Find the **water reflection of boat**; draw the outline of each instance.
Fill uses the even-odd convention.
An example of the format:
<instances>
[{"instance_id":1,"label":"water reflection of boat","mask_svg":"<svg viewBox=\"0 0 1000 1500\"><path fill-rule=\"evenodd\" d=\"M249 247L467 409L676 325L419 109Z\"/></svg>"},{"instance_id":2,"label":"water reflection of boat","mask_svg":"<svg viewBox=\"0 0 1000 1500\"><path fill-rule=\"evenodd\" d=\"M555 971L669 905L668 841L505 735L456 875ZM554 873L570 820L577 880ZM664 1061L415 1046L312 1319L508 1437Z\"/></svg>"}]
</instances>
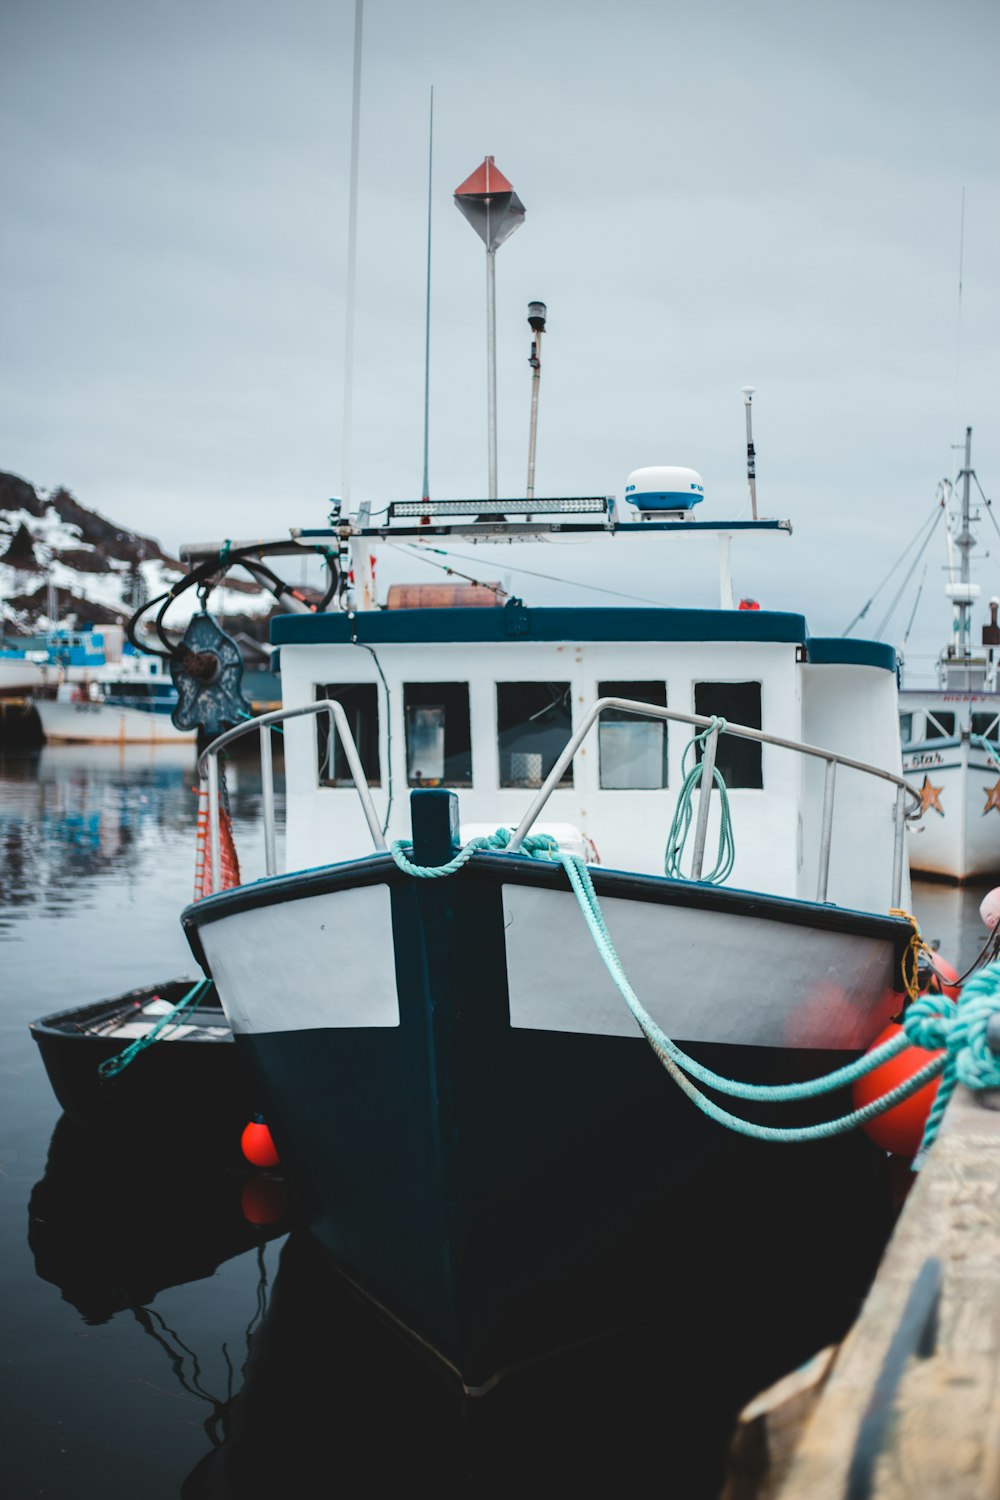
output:
<instances>
[{"instance_id":1,"label":"water reflection of boat","mask_svg":"<svg viewBox=\"0 0 1000 1500\"><path fill-rule=\"evenodd\" d=\"M748 1171L739 1153L705 1163L676 1196L674 1229L654 1242L635 1243L620 1269L639 1315L628 1330L513 1374L482 1401L464 1396L416 1346L404 1342L332 1266L312 1236L296 1227L283 1246L267 1315L255 1335L244 1386L228 1413L228 1438L187 1478L182 1500L242 1500L317 1492L314 1477L335 1459L337 1479L347 1493L389 1494L418 1477L439 1496L597 1493L645 1493L649 1484L651 1440L665 1459L669 1492L693 1500L717 1500L734 1415L749 1396L846 1332L868 1284L891 1224L884 1162L858 1150L849 1168L827 1175L828 1159L805 1178L789 1153L780 1158L766 1181ZM780 1224L782 1234L747 1232L747 1225Z\"/></svg>"},{"instance_id":2,"label":"water reflection of boat","mask_svg":"<svg viewBox=\"0 0 1000 1500\"><path fill-rule=\"evenodd\" d=\"M39 905L58 920L79 916L85 887L92 891L95 878L113 874L124 881L141 881L149 870L161 884L165 868L179 869L173 856L164 859L165 848L180 846L179 860L194 872L197 807L196 751L193 745L73 745L46 747L37 754L0 758L0 892L8 911L0 921L0 938L12 920ZM257 837L261 822L261 787L258 767L237 762L229 766L227 780L234 819L247 842ZM150 971L143 965L135 975L116 970L113 983L143 983ZM130 920L156 924L155 903L133 911ZM276 769L281 763L280 745L275 752ZM178 889L190 889L185 875Z\"/></svg>"},{"instance_id":3,"label":"water reflection of boat","mask_svg":"<svg viewBox=\"0 0 1000 1500\"><path fill-rule=\"evenodd\" d=\"M161 1160L143 1171L126 1170L103 1154L65 1113L53 1131L43 1177L35 1184L28 1201L28 1239L38 1277L57 1286L64 1297L91 1324L103 1323L121 1311L147 1308L161 1291L176 1285L212 1276L224 1262L288 1232L292 1220L286 1214L265 1225L251 1222L242 1209L242 1195L250 1170L231 1171L192 1156L177 1156L167 1170Z\"/></svg>"},{"instance_id":4,"label":"water reflection of boat","mask_svg":"<svg viewBox=\"0 0 1000 1500\"><path fill-rule=\"evenodd\" d=\"M164 1160L241 1164L240 1134L257 1106L255 1088L212 986L204 986L189 1008L172 1020L171 1012L192 988L191 979L175 979L44 1016L29 1025L57 1100L82 1134L93 1144L116 1159L155 1164ZM119 1071L106 1077L99 1069L139 1043L132 1060Z\"/></svg>"},{"instance_id":5,"label":"water reflection of boat","mask_svg":"<svg viewBox=\"0 0 1000 1500\"><path fill-rule=\"evenodd\" d=\"M239 1347L246 1353L267 1305L271 1268L266 1252L269 1244L288 1233L294 1219L287 1202L272 1197L270 1217L253 1219L244 1211L245 1196L260 1180L189 1157L178 1157L174 1162L124 1170L100 1151L63 1115L52 1134L44 1175L34 1186L29 1199L28 1240L38 1278L55 1285L88 1325L103 1325L121 1314L128 1315L163 1356L160 1379L197 1403L206 1437L214 1449L227 1431L228 1414L243 1368ZM256 1254L256 1296L236 1339L228 1339L218 1352L197 1327L193 1332L181 1322L184 1303L153 1304L170 1289L217 1276L225 1262Z\"/></svg>"}]
</instances>

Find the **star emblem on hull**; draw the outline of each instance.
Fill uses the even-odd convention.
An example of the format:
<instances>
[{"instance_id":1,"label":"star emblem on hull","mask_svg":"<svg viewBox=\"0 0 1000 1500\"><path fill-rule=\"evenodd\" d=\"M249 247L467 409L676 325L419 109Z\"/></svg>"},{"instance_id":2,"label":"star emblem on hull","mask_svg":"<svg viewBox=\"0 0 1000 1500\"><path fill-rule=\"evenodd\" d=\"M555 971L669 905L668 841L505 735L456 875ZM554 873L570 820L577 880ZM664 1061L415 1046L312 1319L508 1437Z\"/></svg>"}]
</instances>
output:
<instances>
[{"instance_id":1,"label":"star emblem on hull","mask_svg":"<svg viewBox=\"0 0 1000 1500\"><path fill-rule=\"evenodd\" d=\"M984 793L986 798L986 802L983 812L984 816L992 807L1000 811L1000 779L991 787L984 788Z\"/></svg>"},{"instance_id":2,"label":"star emblem on hull","mask_svg":"<svg viewBox=\"0 0 1000 1500\"><path fill-rule=\"evenodd\" d=\"M934 786L930 781L929 776L925 775L923 783L920 789L921 803L921 816L932 808L940 815L944 816L943 808L941 807L939 798L943 788L939 786ZM997 786L1000 788L1000 781Z\"/></svg>"}]
</instances>

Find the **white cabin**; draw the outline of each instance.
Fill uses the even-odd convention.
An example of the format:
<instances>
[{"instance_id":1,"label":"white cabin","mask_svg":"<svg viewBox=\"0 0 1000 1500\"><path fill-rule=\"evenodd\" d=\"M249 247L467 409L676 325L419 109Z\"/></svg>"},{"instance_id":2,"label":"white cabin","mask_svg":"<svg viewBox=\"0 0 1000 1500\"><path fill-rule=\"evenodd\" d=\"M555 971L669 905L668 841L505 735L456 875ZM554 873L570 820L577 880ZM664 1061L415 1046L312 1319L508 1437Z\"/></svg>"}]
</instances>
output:
<instances>
[{"instance_id":1,"label":"white cabin","mask_svg":"<svg viewBox=\"0 0 1000 1500\"><path fill-rule=\"evenodd\" d=\"M625 697L759 728L774 736L813 744L900 774L896 654L883 644L810 637L804 616L756 609L531 608L514 599L485 608L406 608L277 617L271 639L279 649L284 709L303 707L322 697L338 698L347 712L387 839L409 837L409 790L423 786L454 787L459 798L463 838L518 821L584 712L598 697ZM663 875L666 838L683 778L681 759L694 729L607 712L547 805L540 827L606 866ZM716 760L729 791L736 846L736 865L727 885L815 900L824 780L824 764L785 749L722 735ZM337 746L330 769L326 723L309 718L286 723L287 869L307 868L370 852L371 841L346 762ZM838 905L882 912L891 904L893 785L842 767L838 773L828 900ZM717 837L718 808L713 808L709 849Z\"/></svg>"}]
</instances>

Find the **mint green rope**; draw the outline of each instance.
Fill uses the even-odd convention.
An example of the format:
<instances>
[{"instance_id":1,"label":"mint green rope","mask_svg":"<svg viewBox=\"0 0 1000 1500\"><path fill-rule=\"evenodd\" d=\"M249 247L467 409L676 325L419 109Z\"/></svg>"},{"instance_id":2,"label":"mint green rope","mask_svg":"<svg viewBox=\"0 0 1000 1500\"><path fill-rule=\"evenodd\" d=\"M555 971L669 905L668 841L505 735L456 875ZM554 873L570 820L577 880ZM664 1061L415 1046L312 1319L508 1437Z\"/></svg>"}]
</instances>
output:
<instances>
[{"instance_id":1,"label":"mint green rope","mask_svg":"<svg viewBox=\"0 0 1000 1500\"><path fill-rule=\"evenodd\" d=\"M182 1014L190 1008L196 1005L213 981L206 979L196 983L178 1003L168 1013L161 1017L146 1035L132 1042L118 1054L101 1062L97 1069L102 1078L109 1079L115 1077L129 1065L141 1052L160 1039L174 1026L179 1024Z\"/></svg>"},{"instance_id":2,"label":"mint green rope","mask_svg":"<svg viewBox=\"0 0 1000 1500\"><path fill-rule=\"evenodd\" d=\"M478 836L461 848L452 860L441 866L419 866L412 863L409 857L413 847L412 843L401 839L393 841L389 850L398 867L405 873L417 878L433 878L446 877L456 873L479 851L493 850L501 851L507 847L513 835L510 829L500 828L494 834ZM558 843L551 835L526 835L521 847L526 854L541 858L554 858L558 850Z\"/></svg>"},{"instance_id":3,"label":"mint green rope","mask_svg":"<svg viewBox=\"0 0 1000 1500\"><path fill-rule=\"evenodd\" d=\"M601 958L644 1034L675 1081L707 1116L737 1133L761 1140L780 1143L822 1139L848 1132L913 1094L944 1070L944 1058L932 1058L920 1071L878 1100L838 1118L811 1126L791 1127L763 1126L732 1114L704 1095L688 1075L733 1097L776 1103L804 1100L829 1091L866 1074L910 1045L908 1036L895 1037L875 1051L821 1079L783 1085L753 1085L730 1079L703 1067L671 1041L642 1006L628 980L601 913L590 875L579 856L560 854Z\"/></svg>"},{"instance_id":4,"label":"mint green rope","mask_svg":"<svg viewBox=\"0 0 1000 1500\"><path fill-rule=\"evenodd\" d=\"M528 836L521 847L527 855L557 861L563 865L600 957L649 1043L680 1088L708 1117L736 1133L770 1143L796 1143L829 1138L846 1133L894 1107L940 1076L942 1081L926 1123L918 1163L936 1138L944 1112L958 1080L971 1088L1000 1087L1000 1058L994 1055L986 1040L988 1020L1000 1010L1000 962L985 967L964 985L956 1006L939 996L921 996L907 1007L901 1033L858 1059L818 1079L781 1085L757 1085L727 1078L697 1062L674 1043L646 1011L631 986L609 932L586 864L580 856L561 851L551 835ZM761 1125L736 1116L705 1095L693 1080L735 1098L775 1104L815 1098L858 1080L911 1046L938 1053L907 1079L868 1104L839 1117L810 1126L776 1127ZM413 846L400 840L390 847L398 867L418 879L456 874L476 852L505 849L512 834L505 828L473 840L441 867L415 866L404 852Z\"/></svg>"},{"instance_id":5,"label":"mint green rope","mask_svg":"<svg viewBox=\"0 0 1000 1500\"><path fill-rule=\"evenodd\" d=\"M692 736L683 753L681 768L683 779L668 836L663 870L668 878L687 880L693 878L684 874L680 864L693 820L693 794L700 785L704 767L696 760L691 770L686 770L688 755L700 744L703 755L708 738L717 730L720 735L726 731L728 721L714 716L711 723L702 733ZM735 860L735 845L728 794L724 779L717 767L713 767L713 780L720 793L720 825L716 862L712 869L698 877L703 883L722 884L732 872ZM710 789L701 795L710 795Z\"/></svg>"},{"instance_id":6,"label":"mint green rope","mask_svg":"<svg viewBox=\"0 0 1000 1500\"><path fill-rule=\"evenodd\" d=\"M995 768L1000 770L1000 758L996 749L985 736L974 734L970 736L971 743L979 745L986 753L992 761Z\"/></svg>"}]
</instances>

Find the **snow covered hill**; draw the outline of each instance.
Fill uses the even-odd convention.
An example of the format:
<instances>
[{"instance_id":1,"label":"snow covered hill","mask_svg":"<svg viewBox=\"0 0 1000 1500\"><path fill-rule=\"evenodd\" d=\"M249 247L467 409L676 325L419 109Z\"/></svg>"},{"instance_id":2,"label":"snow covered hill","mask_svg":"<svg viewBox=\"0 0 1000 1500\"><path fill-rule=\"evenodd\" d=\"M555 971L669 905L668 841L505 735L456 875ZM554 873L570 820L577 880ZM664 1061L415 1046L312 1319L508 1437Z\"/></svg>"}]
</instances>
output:
<instances>
[{"instance_id":1,"label":"snow covered hill","mask_svg":"<svg viewBox=\"0 0 1000 1500\"><path fill-rule=\"evenodd\" d=\"M125 528L84 507L64 487L47 492L10 473L0 472L0 635L16 636L66 625L77 627L125 622L140 603L163 592L187 571L180 562L164 553L156 541ZM276 607L272 596L249 581L230 576L225 587L212 592L209 606L215 615L259 626L256 635ZM182 629L198 606L194 588L172 605L165 624Z\"/></svg>"}]
</instances>

